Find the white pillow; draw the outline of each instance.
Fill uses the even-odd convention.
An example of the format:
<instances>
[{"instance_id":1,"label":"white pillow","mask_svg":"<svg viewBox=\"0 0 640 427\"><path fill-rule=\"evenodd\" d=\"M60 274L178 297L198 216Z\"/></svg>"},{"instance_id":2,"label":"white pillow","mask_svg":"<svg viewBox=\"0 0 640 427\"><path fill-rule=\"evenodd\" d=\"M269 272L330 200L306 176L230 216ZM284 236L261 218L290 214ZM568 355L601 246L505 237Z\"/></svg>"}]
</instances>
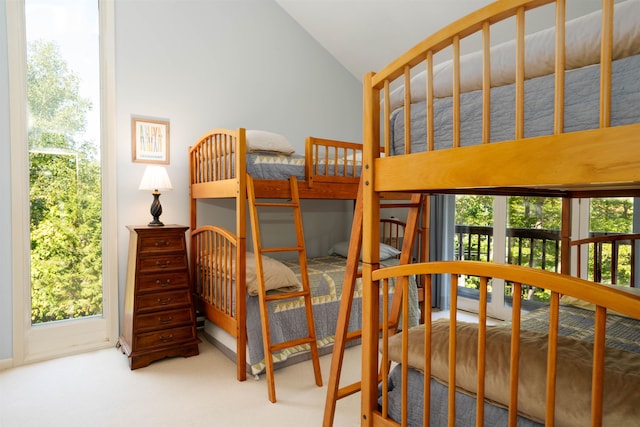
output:
<instances>
[{"instance_id":1,"label":"white pillow","mask_svg":"<svg viewBox=\"0 0 640 427\"><path fill-rule=\"evenodd\" d=\"M380 242L380 260L382 261L396 256L401 254L401 251L389 245ZM346 258L348 257L349 243L348 241L344 241L335 244L329 251L329 255L337 255L342 256ZM362 253L361 258L362 260Z\"/></svg>"},{"instance_id":2,"label":"white pillow","mask_svg":"<svg viewBox=\"0 0 640 427\"><path fill-rule=\"evenodd\" d=\"M293 154L295 151L294 147L288 142L287 138L282 135L270 132L258 130L246 130L246 142L247 152L274 152L289 155Z\"/></svg>"}]
</instances>

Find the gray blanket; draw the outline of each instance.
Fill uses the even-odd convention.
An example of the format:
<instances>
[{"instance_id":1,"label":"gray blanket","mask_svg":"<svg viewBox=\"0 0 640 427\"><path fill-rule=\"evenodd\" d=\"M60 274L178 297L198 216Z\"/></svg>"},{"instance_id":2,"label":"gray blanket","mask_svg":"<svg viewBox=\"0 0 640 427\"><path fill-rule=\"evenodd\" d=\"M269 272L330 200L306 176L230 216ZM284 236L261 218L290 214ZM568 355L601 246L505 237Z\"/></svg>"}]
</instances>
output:
<instances>
[{"instance_id":1,"label":"gray blanket","mask_svg":"<svg viewBox=\"0 0 640 427\"><path fill-rule=\"evenodd\" d=\"M565 132L593 129L597 128L599 123L599 64L566 72L565 91ZM612 68L612 97L611 122L612 126L630 124L640 122L640 80L637 73L640 68L640 56L637 55L615 61ZM525 138L553 134L553 119L554 75L549 75L525 81ZM505 141L515 139L515 85L511 84L491 89L491 142ZM482 90L461 94L461 146L469 146L481 143L482 118ZM452 98L442 98L434 101L434 128L436 149L452 148ZM426 102L412 104L411 113L411 130L412 152L426 151ZM391 114L392 154L404 154L404 109L398 109Z\"/></svg>"},{"instance_id":2,"label":"gray blanket","mask_svg":"<svg viewBox=\"0 0 640 427\"><path fill-rule=\"evenodd\" d=\"M347 260L337 255L308 259L308 273L313 302L313 310L318 348L331 346L334 341ZM303 301L299 299L269 302L269 315L271 339L273 344L307 336L306 316ZM263 372L265 367L260 314L258 297L248 297L247 298L247 333L251 373L255 375ZM362 296L361 279L357 279L349 325L349 331L361 330ZM416 282L411 280L409 286L410 327L416 325L419 319ZM274 354L274 362L283 362L292 356L309 350L308 344L297 347L286 349ZM298 275L299 267L297 261L282 261ZM398 259L388 259L381 264L385 265L397 264Z\"/></svg>"}]
</instances>

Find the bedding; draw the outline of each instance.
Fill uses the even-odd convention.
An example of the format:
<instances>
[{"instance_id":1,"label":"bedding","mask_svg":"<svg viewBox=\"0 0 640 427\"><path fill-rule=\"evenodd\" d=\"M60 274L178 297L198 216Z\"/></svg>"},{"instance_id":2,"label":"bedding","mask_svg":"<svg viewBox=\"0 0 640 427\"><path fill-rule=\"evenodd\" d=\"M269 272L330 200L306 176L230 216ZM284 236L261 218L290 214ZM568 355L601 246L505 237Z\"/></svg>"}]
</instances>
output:
<instances>
[{"instance_id":1,"label":"bedding","mask_svg":"<svg viewBox=\"0 0 640 427\"><path fill-rule=\"evenodd\" d=\"M572 70L599 63L600 51L602 16L601 10L567 21L565 28L566 70ZM614 60L640 54L640 0L629 0L615 5L614 20L613 48L612 56ZM525 79L529 79L552 74L555 66L555 28L550 28L525 36ZM515 41L511 40L494 46L490 49L491 61L491 87L508 85L514 83L516 74ZM461 92L468 92L482 89L482 53L478 51L460 57L461 74L460 79ZM433 88L435 98L452 97L453 79L453 64L450 60L434 66L433 72ZM414 103L426 100L426 72L422 71L411 79L411 98ZM401 86L390 94L391 109L402 107L405 87Z\"/></svg>"},{"instance_id":2,"label":"bedding","mask_svg":"<svg viewBox=\"0 0 640 427\"><path fill-rule=\"evenodd\" d=\"M591 392L591 375L593 351L591 342L564 335L568 331L561 331L558 340L556 391L556 423L565 426L581 426L590 424ZM640 381L640 354L608 346L605 353L604 411L604 425L624 425L629 419L640 419L640 388L636 386ZM521 415L536 422L544 423L547 351L548 338L546 334L526 328L524 319L520 337L520 378L518 394L518 410ZM486 399L505 408L509 402L509 363L511 332L510 325L487 326L486 381ZM456 385L462 392L472 395L476 392L477 372L477 323L457 322ZM441 319L432 322L432 378L445 385L448 378L448 347L449 319ZM424 324L409 329L409 366L420 371L424 368ZM401 335L395 335L389 339L389 358L397 362L401 359ZM635 330L640 332L640 322L636 321ZM422 412L417 410L419 416L413 421L421 420ZM422 384L422 375L414 377ZM589 329L583 322L581 330Z\"/></svg>"},{"instance_id":3,"label":"bedding","mask_svg":"<svg viewBox=\"0 0 640 427\"><path fill-rule=\"evenodd\" d=\"M326 256L308 259L308 274L312 298L314 319L318 348L330 347L334 341L339 307L347 260L339 256ZM304 304L300 298L269 302L269 319L272 344L306 336L307 332L306 328ZM252 375L260 374L265 369L259 302L258 297L247 297L247 332L249 359ZM361 326L361 301L362 291L361 280L357 279L349 327L349 331L359 330ZM419 320L419 312L417 298L417 288L413 278L409 284L409 293L410 309L409 326L417 325ZM274 362L284 362L292 355L309 350L308 345L285 349L274 354ZM282 262L299 276L300 270L297 260L286 260ZM399 260L389 259L383 264L396 265Z\"/></svg>"},{"instance_id":4,"label":"bedding","mask_svg":"<svg viewBox=\"0 0 640 427\"><path fill-rule=\"evenodd\" d=\"M300 281L291 269L281 262L268 256L262 255L263 268L266 291L293 292L303 289ZM259 293L258 289L257 272L254 253L248 252L246 256L246 284L248 296L257 296Z\"/></svg>"},{"instance_id":5,"label":"bedding","mask_svg":"<svg viewBox=\"0 0 640 427\"><path fill-rule=\"evenodd\" d=\"M565 78L565 132L599 128L599 88L600 68L596 65L567 72ZM612 93L611 126L640 123L640 81L637 77L637 71L640 66L640 54L615 61L612 66ZM525 81L525 120L524 137L531 137L552 134L554 117L553 101L554 97L554 75L548 75ZM491 88L491 142L507 141L515 138L515 84ZM460 143L462 147L480 144L482 132L482 90L460 94L461 106ZM434 129L436 150L452 147L452 116L453 98L434 99ZM426 152L426 101L411 105L411 152ZM404 135L404 109L400 108L391 113L390 131L391 135L391 155L405 154ZM628 108L632 104L639 108Z\"/></svg>"},{"instance_id":6,"label":"bedding","mask_svg":"<svg viewBox=\"0 0 640 427\"><path fill-rule=\"evenodd\" d=\"M295 154L287 155L280 153L258 152L247 153L246 170L256 179L288 180L290 176L294 176L300 181L306 180L305 169L305 159L304 155ZM318 165L317 175L342 176L346 168L347 176L352 176L355 168L355 176L360 176L362 160L347 160L346 162L341 158L337 160L330 158L326 160L326 166L323 164Z\"/></svg>"},{"instance_id":7,"label":"bedding","mask_svg":"<svg viewBox=\"0 0 640 427\"><path fill-rule=\"evenodd\" d=\"M312 298L314 319L318 348L330 348L334 340L342 290L346 267L346 259L340 256L326 256L308 259L308 274ZM304 304L300 298L269 302L269 317L272 345L307 335ZM248 371L254 376L263 372L265 368L259 301L259 297L246 295L246 307ZM361 329L361 302L362 290L360 278L357 280L355 289L349 331ZM419 321L419 312L416 282L411 278L409 285L409 326L417 325ZM274 354L274 362L285 362L291 357L308 352L308 344L286 349ZM297 260L283 260L282 264L292 271L299 281L300 269ZM396 265L399 261L393 258L384 262L385 265ZM210 337L215 341L216 337Z\"/></svg>"},{"instance_id":8,"label":"bedding","mask_svg":"<svg viewBox=\"0 0 640 427\"><path fill-rule=\"evenodd\" d=\"M380 260L383 261L400 255L401 251L389 245L384 243L380 243ZM329 255L338 255L346 258L348 257L349 243L348 241L344 241L335 244L329 251ZM361 257L362 260L362 254Z\"/></svg>"},{"instance_id":9,"label":"bedding","mask_svg":"<svg viewBox=\"0 0 640 427\"><path fill-rule=\"evenodd\" d=\"M594 311L595 309L595 305L578 299L569 295L563 295L560 300L563 304L580 308L587 310ZM610 287L617 290L640 296L640 288L620 286L608 284L602 284L602 286ZM608 310L608 313L618 316L626 316L613 310Z\"/></svg>"},{"instance_id":10,"label":"bedding","mask_svg":"<svg viewBox=\"0 0 640 427\"><path fill-rule=\"evenodd\" d=\"M270 152L281 153L287 155L292 155L295 151L294 147L290 144L287 138L279 134L271 132L259 130L246 130L245 136L246 138L246 142L247 152Z\"/></svg>"}]
</instances>

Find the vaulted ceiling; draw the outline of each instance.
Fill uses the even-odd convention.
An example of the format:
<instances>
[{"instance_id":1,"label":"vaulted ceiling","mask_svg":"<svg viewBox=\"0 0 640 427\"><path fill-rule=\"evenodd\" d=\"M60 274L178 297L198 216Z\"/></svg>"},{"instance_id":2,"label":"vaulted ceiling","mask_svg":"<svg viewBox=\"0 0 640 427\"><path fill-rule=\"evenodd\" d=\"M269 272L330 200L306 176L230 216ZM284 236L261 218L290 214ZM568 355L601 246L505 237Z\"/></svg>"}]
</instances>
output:
<instances>
[{"instance_id":1,"label":"vaulted ceiling","mask_svg":"<svg viewBox=\"0 0 640 427\"><path fill-rule=\"evenodd\" d=\"M430 34L456 19L491 2L490 0L276 0L277 3L331 54L359 79L367 72L378 70Z\"/></svg>"},{"instance_id":2,"label":"vaulted ceiling","mask_svg":"<svg viewBox=\"0 0 640 427\"><path fill-rule=\"evenodd\" d=\"M407 50L432 33L455 20L492 2L492 0L274 0L348 70L360 81L366 72L379 70ZM602 0L568 0L567 16L576 16L598 8Z\"/></svg>"}]
</instances>

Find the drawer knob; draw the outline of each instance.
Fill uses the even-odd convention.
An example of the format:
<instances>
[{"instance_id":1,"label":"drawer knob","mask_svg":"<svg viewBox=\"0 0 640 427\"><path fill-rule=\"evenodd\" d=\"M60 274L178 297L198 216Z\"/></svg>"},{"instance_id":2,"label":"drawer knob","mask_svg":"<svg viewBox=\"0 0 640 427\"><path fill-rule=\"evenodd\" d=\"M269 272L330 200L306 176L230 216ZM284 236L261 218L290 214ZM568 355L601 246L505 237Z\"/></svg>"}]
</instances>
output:
<instances>
[{"instance_id":1,"label":"drawer knob","mask_svg":"<svg viewBox=\"0 0 640 427\"><path fill-rule=\"evenodd\" d=\"M160 341L165 342L169 342L173 340L173 334L171 334L167 336L166 337L162 335L159 337Z\"/></svg>"},{"instance_id":2,"label":"drawer knob","mask_svg":"<svg viewBox=\"0 0 640 427\"><path fill-rule=\"evenodd\" d=\"M172 300L172 299L173 298L169 297L165 299L158 298L157 301L160 305L165 305L169 304Z\"/></svg>"},{"instance_id":3,"label":"drawer knob","mask_svg":"<svg viewBox=\"0 0 640 427\"><path fill-rule=\"evenodd\" d=\"M168 278L165 282L161 282L158 278L158 280L156 280L156 284L161 287L166 287L170 285L171 280L169 279Z\"/></svg>"},{"instance_id":4,"label":"drawer knob","mask_svg":"<svg viewBox=\"0 0 640 427\"><path fill-rule=\"evenodd\" d=\"M169 241L167 240L161 240L156 242L155 241L155 246L158 247L162 245L167 246L169 245Z\"/></svg>"},{"instance_id":5,"label":"drawer knob","mask_svg":"<svg viewBox=\"0 0 640 427\"><path fill-rule=\"evenodd\" d=\"M168 260L164 261L164 263L161 261L156 261L156 266L160 267L161 268L165 268L169 266L170 264L170 260Z\"/></svg>"},{"instance_id":6,"label":"drawer knob","mask_svg":"<svg viewBox=\"0 0 640 427\"><path fill-rule=\"evenodd\" d=\"M159 323L161 324L165 324L170 323L173 319L173 317L171 316L169 316L165 318L161 317L159 317Z\"/></svg>"}]
</instances>

